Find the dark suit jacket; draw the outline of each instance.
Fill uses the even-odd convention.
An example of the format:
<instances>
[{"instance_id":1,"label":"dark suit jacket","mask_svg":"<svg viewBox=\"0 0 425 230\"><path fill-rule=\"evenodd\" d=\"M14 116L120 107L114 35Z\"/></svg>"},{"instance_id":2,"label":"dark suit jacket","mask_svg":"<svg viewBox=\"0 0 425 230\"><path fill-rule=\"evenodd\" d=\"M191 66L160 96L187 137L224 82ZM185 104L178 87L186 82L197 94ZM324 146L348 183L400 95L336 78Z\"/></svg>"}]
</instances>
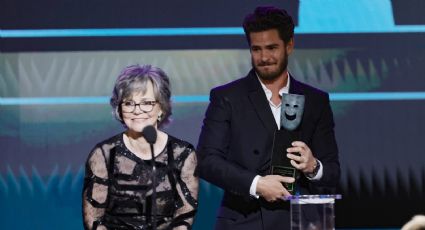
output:
<instances>
[{"instance_id":1,"label":"dark suit jacket","mask_svg":"<svg viewBox=\"0 0 425 230\"><path fill-rule=\"evenodd\" d=\"M277 126L271 111L268 100L255 73L252 69L249 74L245 77L211 90L210 97L210 103L207 109L197 149L198 159L197 173L205 180L220 187L225 191L222 203L217 218L216 229L276 229L277 225L281 229L289 228L289 207L288 202L269 203L264 200L254 198L249 195L250 186L255 176L269 174L270 167L273 137ZM328 94L298 81L291 77L289 93L305 95L305 106L301 125L301 138L311 149L315 157L323 163L323 176L320 181L310 181L303 174L297 183L301 193L306 194L331 193L339 181L340 172L337 145L335 140L333 115L330 107Z\"/></svg>"}]
</instances>

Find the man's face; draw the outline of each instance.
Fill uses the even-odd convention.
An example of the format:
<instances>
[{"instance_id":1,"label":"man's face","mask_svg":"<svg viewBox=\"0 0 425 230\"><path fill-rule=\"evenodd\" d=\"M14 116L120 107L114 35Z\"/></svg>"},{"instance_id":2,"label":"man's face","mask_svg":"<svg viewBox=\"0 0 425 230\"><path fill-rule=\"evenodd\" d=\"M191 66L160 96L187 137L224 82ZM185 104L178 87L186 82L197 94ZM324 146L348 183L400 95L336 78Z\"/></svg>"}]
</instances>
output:
<instances>
[{"instance_id":1,"label":"man's face","mask_svg":"<svg viewBox=\"0 0 425 230\"><path fill-rule=\"evenodd\" d=\"M272 80L277 78L283 74L287 67L288 63L288 55L292 52L293 48L293 42L292 38L286 45L280 37L277 29L268 30L259 32L252 32L249 34L250 38L250 46L252 66L258 74L261 79L266 80Z\"/></svg>"}]
</instances>

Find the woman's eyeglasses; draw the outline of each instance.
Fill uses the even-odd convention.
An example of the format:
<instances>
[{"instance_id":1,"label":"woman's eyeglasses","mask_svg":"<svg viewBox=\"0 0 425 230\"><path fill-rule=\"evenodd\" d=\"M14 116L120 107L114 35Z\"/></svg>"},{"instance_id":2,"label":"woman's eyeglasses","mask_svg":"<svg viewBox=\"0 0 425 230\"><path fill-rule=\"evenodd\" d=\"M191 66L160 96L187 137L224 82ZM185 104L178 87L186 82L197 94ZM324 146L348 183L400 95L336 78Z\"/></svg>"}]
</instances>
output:
<instances>
[{"instance_id":1,"label":"woman's eyeglasses","mask_svg":"<svg viewBox=\"0 0 425 230\"><path fill-rule=\"evenodd\" d=\"M135 103L134 101L125 101L127 102L123 102L121 108L122 108L122 112L127 113L131 113L135 111L137 105L138 107L139 105L139 109L144 112L151 112L157 102L158 101L143 101L139 103Z\"/></svg>"}]
</instances>

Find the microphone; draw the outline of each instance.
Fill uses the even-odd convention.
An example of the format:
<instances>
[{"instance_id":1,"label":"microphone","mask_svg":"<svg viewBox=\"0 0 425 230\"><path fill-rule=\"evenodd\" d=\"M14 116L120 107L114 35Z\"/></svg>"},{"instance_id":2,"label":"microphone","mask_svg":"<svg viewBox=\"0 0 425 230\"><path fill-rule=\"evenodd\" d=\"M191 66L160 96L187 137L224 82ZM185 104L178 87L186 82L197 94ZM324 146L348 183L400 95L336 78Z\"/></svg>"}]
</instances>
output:
<instances>
[{"instance_id":1,"label":"microphone","mask_svg":"<svg viewBox=\"0 0 425 230\"><path fill-rule=\"evenodd\" d=\"M151 125L147 126L143 129L142 134L146 140L149 144L154 144L156 141L157 137L157 133L155 128Z\"/></svg>"},{"instance_id":2,"label":"microphone","mask_svg":"<svg viewBox=\"0 0 425 230\"><path fill-rule=\"evenodd\" d=\"M151 125L148 125L150 126L146 126L142 131L142 134L147 142L150 144L151 154L152 160L151 158L152 166L152 210L151 208L152 214L152 230L156 230L156 219L157 213L156 208L157 210L156 199L156 170L155 161L154 150L154 146L153 146L157 139L157 132L155 128Z\"/></svg>"}]
</instances>

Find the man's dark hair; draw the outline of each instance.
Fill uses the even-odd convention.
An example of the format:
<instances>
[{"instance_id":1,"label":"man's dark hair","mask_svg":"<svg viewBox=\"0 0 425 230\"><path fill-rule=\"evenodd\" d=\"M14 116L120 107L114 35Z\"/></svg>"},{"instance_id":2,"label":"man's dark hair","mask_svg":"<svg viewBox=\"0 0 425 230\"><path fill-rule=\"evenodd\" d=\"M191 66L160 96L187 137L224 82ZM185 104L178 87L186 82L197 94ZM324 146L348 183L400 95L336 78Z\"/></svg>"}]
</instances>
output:
<instances>
[{"instance_id":1,"label":"man's dark hair","mask_svg":"<svg viewBox=\"0 0 425 230\"><path fill-rule=\"evenodd\" d=\"M277 29L279 34L280 38L284 41L285 45L293 38L294 32L294 23L292 18L284 9L280 9L270 6L258 6L253 13L247 15L244 20L243 26L248 43L250 44L250 39L249 34L252 32L260 32L272 29Z\"/></svg>"}]
</instances>

